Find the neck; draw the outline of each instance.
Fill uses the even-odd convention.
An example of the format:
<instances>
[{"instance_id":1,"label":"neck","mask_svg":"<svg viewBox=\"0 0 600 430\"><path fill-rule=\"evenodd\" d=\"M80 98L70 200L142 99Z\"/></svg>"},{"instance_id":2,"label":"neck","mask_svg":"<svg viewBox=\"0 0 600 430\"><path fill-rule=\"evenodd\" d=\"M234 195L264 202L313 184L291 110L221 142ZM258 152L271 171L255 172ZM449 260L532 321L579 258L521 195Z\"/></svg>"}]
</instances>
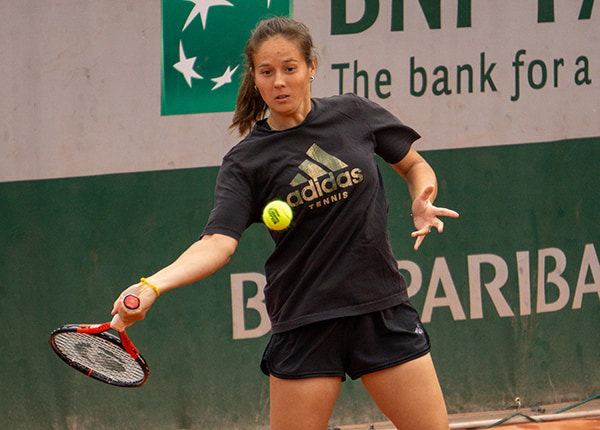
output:
<instances>
[{"instance_id":1,"label":"neck","mask_svg":"<svg viewBox=\"0 0 600 430\"><path fill-rule=\"evenodd\" d=\"M306 111L298 112L293 115L289 115L283 116L271 113L267 120L269 127L273 130L283 130L295 127L302 123L310 112L311 108L310 100Z\"/></svg>"}]
</instances>

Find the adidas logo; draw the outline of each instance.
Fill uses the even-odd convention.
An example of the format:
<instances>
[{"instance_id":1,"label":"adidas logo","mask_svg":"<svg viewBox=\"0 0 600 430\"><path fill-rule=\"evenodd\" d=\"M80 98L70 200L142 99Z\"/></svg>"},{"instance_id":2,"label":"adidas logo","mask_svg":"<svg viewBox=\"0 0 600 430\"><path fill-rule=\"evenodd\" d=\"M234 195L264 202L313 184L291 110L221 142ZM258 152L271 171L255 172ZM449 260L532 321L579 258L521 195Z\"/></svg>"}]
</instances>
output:
<instances>
[{"instance_id":1,"label":"adidas logo","mask_svg":"<svg viewBox=\"0 0 600 430\"><path fill-rule=\"evenodd\" d=\"M306 151L307 158L298 167L300 171L289 184L296 189L287 195L287 203L292 207L297 207L305 203L309 204L310 209L324 206L347 198L349 194L347 189L363 181L362 171L358 168L351 168L341 160L323 150L318 145L314 144Z\"/></svg>"}]
</instances>

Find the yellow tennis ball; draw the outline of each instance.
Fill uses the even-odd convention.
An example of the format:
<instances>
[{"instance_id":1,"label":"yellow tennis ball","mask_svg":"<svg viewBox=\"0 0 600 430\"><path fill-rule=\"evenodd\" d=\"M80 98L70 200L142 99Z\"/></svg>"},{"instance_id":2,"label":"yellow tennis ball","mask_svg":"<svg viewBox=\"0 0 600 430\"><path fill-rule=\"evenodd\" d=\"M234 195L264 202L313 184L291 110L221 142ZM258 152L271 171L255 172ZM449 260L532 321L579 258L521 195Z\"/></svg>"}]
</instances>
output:
<instances>
[{"instance_id":1,"label":"yellow tennis ball","mask_svg":"<svg viewBox=\"0 0 600 430\"><path fill-rule=\"evenodd\" d=\"M275 200L266 205L263 211L262 217L263 221L268 228L272 230L278 231L286 229L292 221L293 215L291 207L286 203L279 200Z\"/></svg>"}]
</instances>

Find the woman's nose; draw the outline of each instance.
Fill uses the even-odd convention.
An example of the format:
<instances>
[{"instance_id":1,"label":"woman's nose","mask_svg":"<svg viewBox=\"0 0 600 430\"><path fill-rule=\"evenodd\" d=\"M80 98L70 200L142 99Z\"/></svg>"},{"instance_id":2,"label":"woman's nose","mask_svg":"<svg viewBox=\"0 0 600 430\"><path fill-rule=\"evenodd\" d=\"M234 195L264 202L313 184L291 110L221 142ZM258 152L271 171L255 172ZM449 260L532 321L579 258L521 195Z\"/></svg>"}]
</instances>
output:
<instances>
[{"instance_id":1,"label":"woman's nose","mask_svg":"<svg viewBox=\"0 0 600 430\"><path fill-rule=\"evenodd\" d=\"M276 72L275 75L274 85L277 89L278 88L285 86L285 81L282 73L280 72Z\"/></svg>"}]
</instances>

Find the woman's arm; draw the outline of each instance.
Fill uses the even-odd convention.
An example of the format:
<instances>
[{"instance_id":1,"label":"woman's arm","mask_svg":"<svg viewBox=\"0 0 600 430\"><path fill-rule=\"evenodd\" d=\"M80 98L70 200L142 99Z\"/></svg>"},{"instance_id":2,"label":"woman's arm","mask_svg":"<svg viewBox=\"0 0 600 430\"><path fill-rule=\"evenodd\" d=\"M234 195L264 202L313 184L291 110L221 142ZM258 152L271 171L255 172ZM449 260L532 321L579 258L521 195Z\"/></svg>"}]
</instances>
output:
<instances>
[{"instance_id":1,"label":"woman's arm","mask_svg":"<svg viewBox=\"0 0 600 430\"><path fill-rule=\"evenodd\" d=\"M238 241L226 235L214 234L204 236L185 251L171 264L146 279L149 284L156 286L161 294L172 289L195 282L204 278L215 272L228 262L236 249ZM129 326L136 321L144 318L146 313L152 305L157 297L157 292L152 288L143 288L147 285L135 284L123 291L114 304L112 314L114 315L118 313L125 326ZM135 310L129 310L122 304L122 298L128 294L136 294L140 299L140 307Z\"/></svg>"},{"instance_id":2,"label":"woman's arm","mask_svg":"<svg viewBox=\"0 0 600 430\"><path fill-rule=\"evenodd\" d=\"M409 193L412 201L412 215L414 224L417 230L410 234L416 238L414 249L417 250L427 234L430 232L431 228L435 227L439 233L443 231L444 224L437 216L447 216L456 218L460 215L452 210L444 208L438 208L433 205L437 192L437 182L435 173L431 167L422 156L417 153L412 147L407 155L399 162L391 166L407 181Z\"/></svg>"}]
</instances>

